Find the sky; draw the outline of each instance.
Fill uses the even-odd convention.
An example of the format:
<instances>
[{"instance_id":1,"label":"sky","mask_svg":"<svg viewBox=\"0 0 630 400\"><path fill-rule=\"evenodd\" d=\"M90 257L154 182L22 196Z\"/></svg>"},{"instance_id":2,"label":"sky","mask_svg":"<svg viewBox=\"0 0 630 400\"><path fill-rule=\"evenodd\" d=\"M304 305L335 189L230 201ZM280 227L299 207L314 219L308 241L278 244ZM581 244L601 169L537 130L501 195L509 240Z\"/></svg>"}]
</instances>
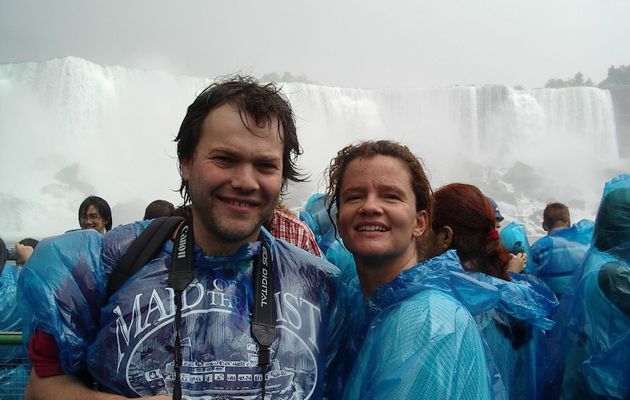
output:
<instances>
[{"instance_id":1,"label":"sky","mask_svg":"<svg viewBox=\"0 0 630 400\"><path fill-rule=\"evenodd\" d=\"M213 78L237 72L261 76L269 72L303 74L313 81L330 86L371 88L438 87L457 85L501 84L531 88L541 87L551 78L569 79L578 71L597 83L604 79L609 66L630 65L630 0L444 0L436 1L414 0L322 0L314 1L280 0L251 1L247 0L193 0L171 1L149 0L0 0L0 63L39 61L68 56L80 57L99 64L153 70L166 70L173 73Z\"/></svg>"}]
</instances>

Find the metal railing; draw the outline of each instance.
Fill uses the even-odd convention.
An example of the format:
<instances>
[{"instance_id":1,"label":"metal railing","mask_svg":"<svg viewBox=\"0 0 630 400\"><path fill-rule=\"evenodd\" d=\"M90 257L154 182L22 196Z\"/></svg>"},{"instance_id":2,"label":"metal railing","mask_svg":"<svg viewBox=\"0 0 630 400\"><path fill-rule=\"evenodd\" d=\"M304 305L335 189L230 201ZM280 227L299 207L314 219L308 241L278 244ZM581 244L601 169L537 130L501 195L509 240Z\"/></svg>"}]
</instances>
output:
<instances>
[{"instance_id":1,"label":"metal railing","mask_svg":"<svg viewBox=\"0 0 630 400\"><path fill-rule=\"evenodd\" d=\"M22 336L21 332L0 332L0 399L5 400L21 400L24 396L24 391L32 368L25 349L22 344Z\"/></svg>"}]
</instances>

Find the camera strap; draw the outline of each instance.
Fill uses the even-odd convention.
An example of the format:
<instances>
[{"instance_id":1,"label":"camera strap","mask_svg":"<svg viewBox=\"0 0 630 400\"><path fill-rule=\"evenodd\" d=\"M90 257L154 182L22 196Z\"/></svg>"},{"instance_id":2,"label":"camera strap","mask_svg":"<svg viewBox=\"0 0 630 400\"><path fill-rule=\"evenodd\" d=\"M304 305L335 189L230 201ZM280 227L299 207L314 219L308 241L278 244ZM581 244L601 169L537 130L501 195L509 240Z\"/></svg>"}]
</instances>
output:
<instances>
[{"instance_id":1,"label":"camera strap","mask_svg":"<svg viewBox=\"0 0 630 400\"><path fill-rule=\"evenodd\" d=\"M181 368L182 362L180 337L181 321L182 296L184 291L192 281L194 277L194 264L193 245L194 241L191 221L189 217L181 225L178 230L172 254L172 264L168 279L168 284L174 291L175 309L175 338L173 348L175 377L173 391L173 400L181 400L182 395L181 388Z\"/></svg>"},{"instance_id":2,"label":"camera strap","mask_svg":"<svg viewBox=\"0 0 630 400\"><path fill-rule=\"evenodd\" d=\"M267 239L261 233L259 254L255 257L252 274L254 282L254 293L255 301L253 312L252 334L258 344L258 366L263 368L262 395L263 399L265 395L265 371L270 362L270 353L269 348L275 339L276 331L275 304L273 278L273 264L272 253ZM175 379L174 381L173 400L181 400L181 370L182 362L180 338L182 298L183 293L194 278L194 260L193 249L194 243L191 219L187 218L181 225L177 233L172 255L172 265L168 278L168 285L174 290L175 298L175 342L173 346Z\"/></svg>"}]
</instances>

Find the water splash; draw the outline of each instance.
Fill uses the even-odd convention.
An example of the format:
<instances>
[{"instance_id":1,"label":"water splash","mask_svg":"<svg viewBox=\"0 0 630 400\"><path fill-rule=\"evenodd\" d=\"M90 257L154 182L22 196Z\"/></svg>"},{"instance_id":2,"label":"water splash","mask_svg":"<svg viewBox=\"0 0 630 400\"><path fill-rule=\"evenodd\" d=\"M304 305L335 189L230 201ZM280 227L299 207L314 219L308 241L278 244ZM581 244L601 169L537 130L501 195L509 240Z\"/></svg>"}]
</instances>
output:
<instances>
[{"instance_id":1,"label":"water splash","mask_svg":"<svg viewBox=\"0 0 630 400\"><path fill-rule=\"evenodd\" d=\"M593 217L604 181L617 171L630 170L628 160L618 158L612 103L609 92L594 88L515 90L502 86L454 87L439 89L387 89L371 90L288 83L282 87L296 111L298 130L304 153L299 165L312 176L311 182L292 186L287 204L299 207L313 191L324 189L323 172L332 157L347 143L374 138L391 138L406 144L424 161L435 187L455 181L474 183L497 199L504 215L525 221L530 229L538 229L541 211L548 200L567 202L577 216ZM114 225L140 219L147 203L160 197L179 204L176 152L173 141L188 105L210 79L171 75L165 72L133 70L114 66L101 66L82 59L70 57L43 62L0 65L0 139L3 151L0 172L0 235L17 240L27 236L42 238L77 226L77 208L83 197L94 193L107 199L113 207Z\"/></svg>"}]
</instances>

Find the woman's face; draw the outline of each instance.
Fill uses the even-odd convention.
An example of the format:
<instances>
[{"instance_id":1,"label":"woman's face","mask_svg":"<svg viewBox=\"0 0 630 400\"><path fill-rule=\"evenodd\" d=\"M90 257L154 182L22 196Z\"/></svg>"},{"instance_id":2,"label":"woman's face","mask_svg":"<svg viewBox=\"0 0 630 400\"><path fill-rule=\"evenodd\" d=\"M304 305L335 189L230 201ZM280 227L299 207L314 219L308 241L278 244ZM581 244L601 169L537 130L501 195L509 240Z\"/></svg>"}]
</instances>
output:
<instances>
[{"instance_id":1,"label":"woman's face","mask_svg":"<svg viewBox=\"0 0 630 400\"><path fill-rule=\"evenodd\" d=\"M339 196L339 210L337 218L340 233L348 250L353 254L358 264L369 263L377 259L381 261L385 260L396 263L397 259L403 262L413 257L412 265L416 264L415 241L424 231L427 225L427 211L416 212L416 199L412 189L410 172L405 164L399 159L388 156L377 155L375 156L358 158L349 163L343 176Z\"/></svg>"}]
</instances>

